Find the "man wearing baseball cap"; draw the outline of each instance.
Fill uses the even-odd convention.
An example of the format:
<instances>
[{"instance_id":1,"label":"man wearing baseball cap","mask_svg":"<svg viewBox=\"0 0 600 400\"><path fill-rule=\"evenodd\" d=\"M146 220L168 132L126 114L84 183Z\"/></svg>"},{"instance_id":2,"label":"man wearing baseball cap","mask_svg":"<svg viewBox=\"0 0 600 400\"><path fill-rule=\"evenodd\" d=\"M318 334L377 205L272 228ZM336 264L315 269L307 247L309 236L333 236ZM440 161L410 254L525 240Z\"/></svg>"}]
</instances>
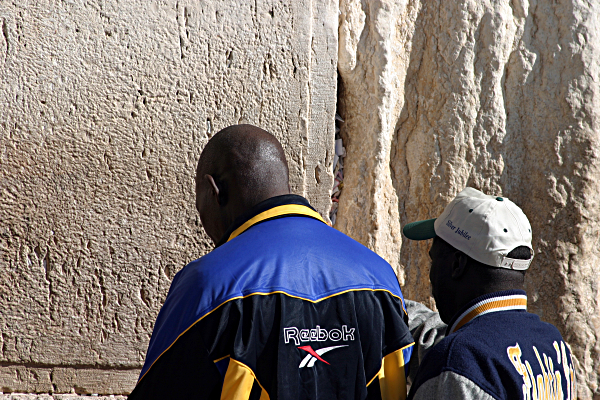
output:
<instances>
[{"instance_id":1,"label":"man wearing baseball cap","mask_svg":"<svg viewBox=\"0 0 600 400\"><path fill-rule=\"evenodd\" d=\"M531 226L523 211L506 197L489 196L473 188L466 188L453 199L438 218L406 224L402 232L410 240L434 239L429 252L431 260L430 278L432 291L441 320L447 324L446 337L430 349L422 360L411 387L408 399L435 399L439 398L486 399L575 399L576 393L574 370L569 349L556 328L550 324L541 321L538 316L527 312L527 297L524 288L524 276L533 259Z\"/></svg>"}]
</instances>

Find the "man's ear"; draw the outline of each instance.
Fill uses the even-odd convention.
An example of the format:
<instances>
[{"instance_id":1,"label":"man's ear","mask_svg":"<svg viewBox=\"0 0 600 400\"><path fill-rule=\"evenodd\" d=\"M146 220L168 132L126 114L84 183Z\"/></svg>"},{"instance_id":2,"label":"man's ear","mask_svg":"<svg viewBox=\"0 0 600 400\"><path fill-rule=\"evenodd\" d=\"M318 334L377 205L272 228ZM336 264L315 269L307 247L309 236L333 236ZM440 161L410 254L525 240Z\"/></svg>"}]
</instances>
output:
<instances>
[{"instance_id":1,"label":"man's ear","mask_svg":"<svg viewBox=\"0 0 600 400\"><path fill-rule=\"evenodd\" d=\"M468 257L462 252L458 251L454 253L454 260L452 264L452 273L451 277L454 279L459 279L466 273L468 266Z\"/></svg>"},{"instance_id":2,"label":"man's ear","mask_svg":"<svg viewBox=\"0 0 600 400\"><path fill-rule=\"evenodd\" d=\"M205 174L203 178L208 181L211 186L212 191L214 196L218 198L220 190L219 189L214 179L211 175L207 174Z\"/></svg>"},{"instance_id":3,"label":"man's ear","mask_svg":"<svg viewBox=\"0 0 600 400\"><path fill-rule=\"evenodd\" d=\"M215 197L217 202L221 207L227 204L227 185L225 181L220 181L221 187L219 187L212 175L207 174L203 176L210 184L212 193Z\"/></svg>"}]
</instances>

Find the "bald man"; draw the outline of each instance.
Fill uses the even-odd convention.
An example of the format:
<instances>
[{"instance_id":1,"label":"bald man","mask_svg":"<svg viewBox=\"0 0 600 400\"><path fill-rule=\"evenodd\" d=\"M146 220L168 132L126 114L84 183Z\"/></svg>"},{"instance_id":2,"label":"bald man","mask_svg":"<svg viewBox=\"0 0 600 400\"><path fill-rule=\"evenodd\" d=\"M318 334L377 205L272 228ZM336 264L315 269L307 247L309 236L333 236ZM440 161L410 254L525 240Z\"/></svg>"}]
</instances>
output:
<instances>
[{"instance_id":1,"label":"bald man","mask_svg":"<svg viewBox=\"0 0 600 400\"><path fill-rule=\"evenodd\" d=\"M287 163L281 146L272 134L251 125L237 125L221 130L208 142L200 158L196 174L196 204L204 229L216 246L213 251L183 268L175 277L166 300L158 316L139 381L130 399L329 399L406 399L405 364L409 362L413 343L407 324L404 302L396 276L388 263L360 244L328 226L303 197L290 194Z\"/></svg>"}]
</instances>

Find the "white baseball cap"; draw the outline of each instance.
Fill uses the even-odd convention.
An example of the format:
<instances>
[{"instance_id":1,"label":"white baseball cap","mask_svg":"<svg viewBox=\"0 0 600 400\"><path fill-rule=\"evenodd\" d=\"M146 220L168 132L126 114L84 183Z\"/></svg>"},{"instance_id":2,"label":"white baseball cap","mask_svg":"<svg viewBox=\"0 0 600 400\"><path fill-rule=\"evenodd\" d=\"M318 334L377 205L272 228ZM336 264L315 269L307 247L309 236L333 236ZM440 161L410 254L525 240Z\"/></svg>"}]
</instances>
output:
<instances>
[{"instance_id":1,"label":"white baseball cap","mask_svg":"<svg viewBox=\"0 0 600 400\"><path fill-rule=\"evenodd\" d=\"M467 187L456 196L446 207L443 212L438 218L410 223L403 228L403 232L406 237L413 240L425 240L438 236L455 248L472 258L484 264L496 267L518 270L525 270L529 268L533 257L531 225L521 209L506 197L499 197L487 195L473 188ZM532 250L532 257L528 260L513 259L507 257L508 253L519 246L525 246Z\"/></svg>"}]
</instances>

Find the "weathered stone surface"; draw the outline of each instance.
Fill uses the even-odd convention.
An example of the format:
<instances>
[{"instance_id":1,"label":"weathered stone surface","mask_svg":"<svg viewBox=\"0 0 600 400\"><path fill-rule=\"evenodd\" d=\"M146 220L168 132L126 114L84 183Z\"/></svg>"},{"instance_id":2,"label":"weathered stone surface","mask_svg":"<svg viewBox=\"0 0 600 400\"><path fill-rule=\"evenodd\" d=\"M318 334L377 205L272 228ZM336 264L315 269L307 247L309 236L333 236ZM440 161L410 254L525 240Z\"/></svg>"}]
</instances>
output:
<instances>
[{"instance_id":1,"label":"weathered stone surface","mask_svg":"<svg viewBox=\"0 0 600 400\"><path fill-rule=\"evenodd\" d=\"M404 282L402 272L399 268L399 255L401 245L398 197L393 186L390 166L393 135L403 102L403 86L410 53L403 46L409 46L413 28L410 21L415 19L415 9L406 3L390 1L376 2L362 2L358 0L340 1L339 54L338 69L343 81L338 107L345 122L341 132L347 151L345 162L344 191L341 196L336 227L372 249L389 261L399 274L400 282Z\"/></svg>"},{"instance_id":2,"label":"weathered stone surface","mask_svg":"<svg viewBox=\"0 0 600 400\"><path fill-rule=\"evenodd\" d=\"M3 116L0 122L0 361L0 385L3 391L74 392L119 394L129 392L141 367L154 321L175 272L213 247L203 234L194 205L194 169L201 149L211 135L226 125L249 122L270 130L282 141L289 159L293 192L305 195L326 218L330 206L336 90L337 2L235 1L32 1L0 2L0 104Z\"/></svg>"},{"instance_id":3,"label":"weathered stone surface","mask_svg":"<svg viewBox=\"0 0 600 400\"><path fill-rule=\"evenodd\" d=\"M135 369L85 369L57 367L52 368L36 367L30 367L21 365L0 367L0 391L5 392L38 393L75 393L80 394L109 393L128 393L137 379L139 371Z\"/></svg>"},{"instance_id":4,"label":"weathered stone surface","mask_svg":"<svg viewBox=\"0 0 600 400\"><path fill-rule=\"evenodd\" d=\"M533 224L536 259L526 278L531 310L560 329L578 359L579 393L583 399L600 398L600 208L598 203L600 111L600 3L575 0L429 1L407 0L371 2L341 0L339 69L343 82L339 112L346 121L341 131L347 147L345 187L340 198L337 227L384 255L398 270L406 297L432 304L428 276L428 243L402 242L398 229L409 221L437 217L454 195L467 185L508 197L521 205Z\"/></svg>"},{"instance_id":5,"label":"weathered stone surface","mask_svg":"<svg viewBox=\"0 0 600 400\"><path fill-rule=\"evenodd\" d=\"M101 396L94 394L91 396L82 395L62 394L48 395L50 394L36 394L14 393L9 394L0 394L0 400L77 400L90 399L90 397L94 400L125 400L128 398L125 396L121 396L117 395Z\"/></svg>"}]
</instances>

